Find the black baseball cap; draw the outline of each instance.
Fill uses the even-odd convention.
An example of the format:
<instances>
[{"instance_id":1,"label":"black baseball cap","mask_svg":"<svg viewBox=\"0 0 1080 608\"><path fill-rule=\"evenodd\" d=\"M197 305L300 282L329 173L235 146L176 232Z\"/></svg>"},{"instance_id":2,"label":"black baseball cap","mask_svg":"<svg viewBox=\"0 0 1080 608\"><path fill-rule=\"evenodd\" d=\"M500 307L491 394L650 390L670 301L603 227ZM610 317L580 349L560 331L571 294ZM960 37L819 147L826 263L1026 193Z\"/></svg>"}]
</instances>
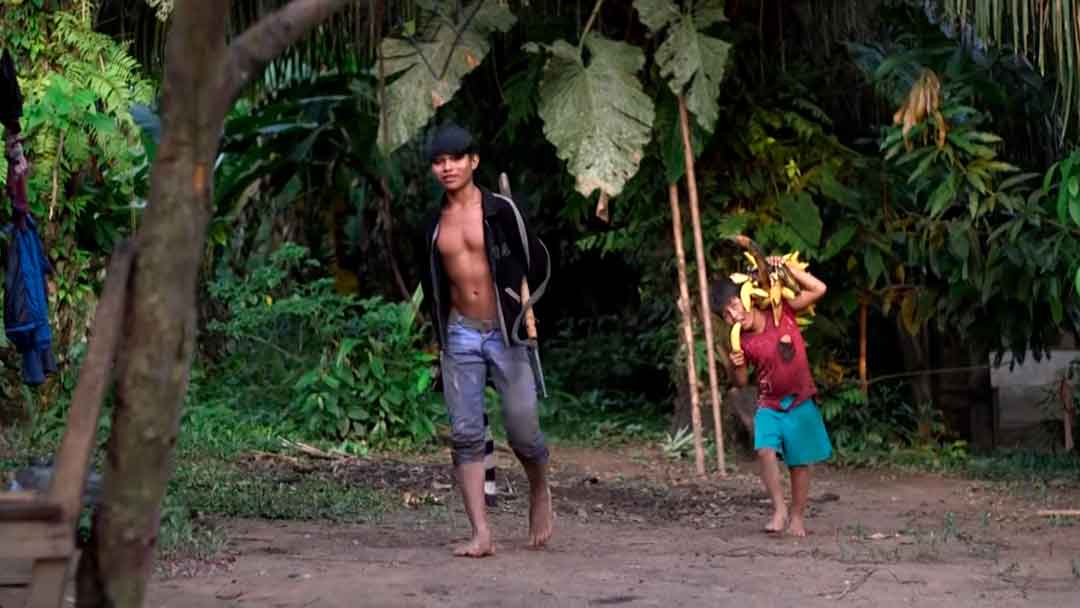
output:
<instances>
[{"instance_id":1,"label":"black baseball cap","mask_svg":"<svg viewBox=\"0 0 1080 608\"><path fill-rule=\"evenodd\" d=\"M475 152L473 137L466 129L454 124L448 124L438 128L429 140L427 147L427 155L430 162L442 155L453 155L470 154Z\"/></svg>"}]
</instances>

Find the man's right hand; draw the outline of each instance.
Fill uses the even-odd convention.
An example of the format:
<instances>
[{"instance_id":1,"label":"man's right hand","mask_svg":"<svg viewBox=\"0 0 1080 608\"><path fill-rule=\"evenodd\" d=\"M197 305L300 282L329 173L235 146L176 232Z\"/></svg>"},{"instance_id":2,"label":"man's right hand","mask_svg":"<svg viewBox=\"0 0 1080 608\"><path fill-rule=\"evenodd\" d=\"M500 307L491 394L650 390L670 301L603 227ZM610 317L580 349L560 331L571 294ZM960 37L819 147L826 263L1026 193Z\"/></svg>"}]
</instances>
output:
<instances>
[{"instance_id":1,"label":"man's right hand","mask_svg":"<svg viewBox=\"0 0 1080 608\"><path fill-rule=\"evenodd\" d=\"M737 367L741 367L745 365L745 357L743 351L735 351L730 353L730 359L733 365Z\"/></svg>"}]
</instances>

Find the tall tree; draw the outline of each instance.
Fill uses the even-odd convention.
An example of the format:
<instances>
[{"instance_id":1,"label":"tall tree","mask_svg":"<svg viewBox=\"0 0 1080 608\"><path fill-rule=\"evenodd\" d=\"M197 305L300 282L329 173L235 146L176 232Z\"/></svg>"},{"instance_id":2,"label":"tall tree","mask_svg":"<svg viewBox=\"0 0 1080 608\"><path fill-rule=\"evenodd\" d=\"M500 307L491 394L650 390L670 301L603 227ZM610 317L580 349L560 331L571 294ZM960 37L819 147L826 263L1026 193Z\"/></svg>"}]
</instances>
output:
<instances>
[{"instance_id":1,"label":"tall tree","mask_svg":"<svg viewBox=\"0 0 1080 608\"><path fill-rule=\"evenodd\" d=\"M151 176L150 203L134 240L136 257L127 295L128 306L123 319L124 338L117 364L117 399L106 464L104 500L93 527L98 543L88 567L80 569L80 590L90 590L79 599L79 606L141 607L151 569L163 495L171 472L183 398L187 388L196 329L196 282L212 205L213 168L227 111L241 92L275 56L347 4L349 0L296 0L269 14L229 43L226 34L230 2L218 0L185 0L175 4L167 43L162 102L162 138Z\"/></svg>"}]
</instances>

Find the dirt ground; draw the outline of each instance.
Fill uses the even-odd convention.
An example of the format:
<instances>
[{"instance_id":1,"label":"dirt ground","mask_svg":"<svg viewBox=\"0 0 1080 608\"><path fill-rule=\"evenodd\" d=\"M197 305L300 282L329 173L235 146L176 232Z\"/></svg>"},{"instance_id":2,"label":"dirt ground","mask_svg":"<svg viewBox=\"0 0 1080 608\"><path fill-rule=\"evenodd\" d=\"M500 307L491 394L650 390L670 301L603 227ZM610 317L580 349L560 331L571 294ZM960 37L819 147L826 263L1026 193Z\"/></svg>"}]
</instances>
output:
<instances>
[{"instance_id":1,"label":"dirt ground","mask_svg":"<svg viewBox=\"0 0 1080 608\"><path fill-rule=\"evenodd\" d=\"M467 537L468 527L445 461L437 457L425 462L362 461L306 465L332 467L342 481L384 488L401 496L402 507L367 525L233 520L222 522L229 539L225 553L211 564L171 563L171 574L154 580L147 606L169 608L264 606L273 608L471 606L833 606L839 604L858 606L1080 606L1080 520L1039 517L1039 508L1080 508L1080 489L1073 482L991 483L924 475L818 469L811 496L809 538L768 536L760 531L771 511L749 463L740 466L743 472L723 480L694 481L689 463L668 464L652 446L613 450L557 449L553 479L557 532L548 549L537 551L525 547L527 501L524 482L508 456L500 453L503 493L492 517L499 554L484 560L452 558L450 546ZM9 605L0 589L0 607ZM254 462L250 466L289 466Z\"/></svg>"}]
</instances>

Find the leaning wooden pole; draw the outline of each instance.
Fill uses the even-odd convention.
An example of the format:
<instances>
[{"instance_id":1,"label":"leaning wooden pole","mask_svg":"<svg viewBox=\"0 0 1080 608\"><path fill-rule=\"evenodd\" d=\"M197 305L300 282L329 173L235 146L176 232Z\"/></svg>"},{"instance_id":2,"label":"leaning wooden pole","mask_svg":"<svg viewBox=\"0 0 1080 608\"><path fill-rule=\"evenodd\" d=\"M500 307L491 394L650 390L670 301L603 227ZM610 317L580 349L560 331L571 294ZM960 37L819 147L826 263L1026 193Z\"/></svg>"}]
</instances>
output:
<instances>
[{"instance_id":1,"label":"leaning wooden pole","mask_svg":"<svg viewBox=\"0 0 1080 608\"><path fill-rule=\"evenodd\" d=\"M867 325L868 303L865 297L860 301L859 320L859 367L858 371L859 375L861 389L864 395L868 395L867 345Z\"/></svg>"},{"instance_id":2,"label":"leaning wooden pole","mask_svg":"<svg viewBox=\"0 0 1080 608\"><path fill-rule=\"evenodd\" d=\"M678 103L691 217L694 238L700 301L700 308L706 341L706 351L712 408L715 431L715 439L718 473L721 477L726 476L726 464L722 426L721 403L715 357L714 339L711 322L711 314L704 248L690 131L685 98L679 95Z\"/></svg>"},{"instance_id":3,"label":"leaning wooden pole","mask_svg":"<svg viewBox=\"0 0 1080 608\"><path fill-rule=\"evenodd\" d=\"M698 475L705 475L705 466L699 396L697 382L696 357L694 343L692 315L687 277L685 252L682 235L682 225L677 184L673 183L669 185L669 196L672 215L672 222L678 270L679 288L680 292L678 303L683 329L683 340L686 351L686 359L691 407L691 415L695 452L696 468Z\"/></svg>"}]
</instances>

